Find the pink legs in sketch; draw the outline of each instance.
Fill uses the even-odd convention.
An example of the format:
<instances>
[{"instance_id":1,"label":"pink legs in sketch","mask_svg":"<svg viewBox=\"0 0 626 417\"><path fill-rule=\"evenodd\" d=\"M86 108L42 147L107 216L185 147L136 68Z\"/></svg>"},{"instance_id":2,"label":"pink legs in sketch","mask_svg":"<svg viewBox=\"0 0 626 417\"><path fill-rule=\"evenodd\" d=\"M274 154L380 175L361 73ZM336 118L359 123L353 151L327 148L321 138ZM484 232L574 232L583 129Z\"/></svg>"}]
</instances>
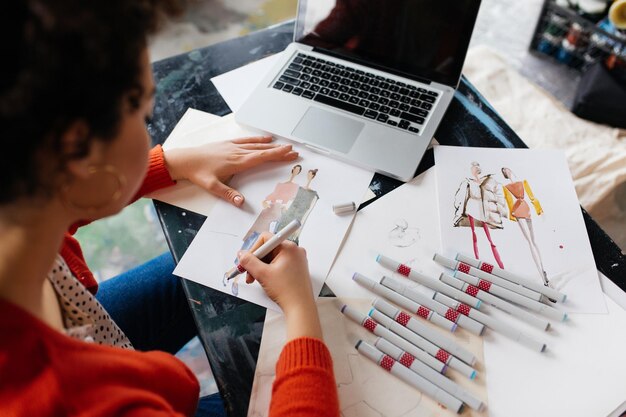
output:
<instances>
[{"instance_id":1,"label":"pink legs in sketch","mask_svg":"<svg viewBox=\"0 0 626 417\"><path fill-rule=\"evenodd\" d=\"M490 233L489 228L483 221L482 226L486 236L490 244L493 255L496 261L500 268L504 269L504 265L502 261L496 246L493 242ZM479 253L475 228L474 218L468 214L467 218L468 217L472 234L474 254L476 259L479 259Z\"/></svg>"},{"instance_id":2,"label":"pink legs in sketch","mask_svg":"<svg viewBox=\"0 0 626 417\"><path fill-rule=\"evenodd\" d=\"M474 218L468 214L467 218L468 217L472 234L473 244L474 254L476 259L479 259L479 254L477 241L477 237L475 231Z\"/></svg>"}]
</instances>

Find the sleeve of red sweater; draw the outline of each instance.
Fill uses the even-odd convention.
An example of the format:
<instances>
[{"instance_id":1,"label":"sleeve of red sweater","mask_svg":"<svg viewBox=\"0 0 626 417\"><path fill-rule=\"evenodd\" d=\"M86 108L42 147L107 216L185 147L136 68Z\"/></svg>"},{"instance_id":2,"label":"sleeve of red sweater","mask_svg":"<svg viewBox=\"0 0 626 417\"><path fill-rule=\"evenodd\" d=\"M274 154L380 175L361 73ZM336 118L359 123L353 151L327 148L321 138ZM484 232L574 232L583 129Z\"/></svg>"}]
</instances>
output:
<instances>
[{"instance_id":1,"label":"sleeve of red sweater","mask_svg":"<svg viewBox=\"0 0 626 417\"><path fill-rule=\"evenodd\" d=\"M274 382L269 417L296 417L334 417L339 416L339 403L331 356L325 344L320 340L312 338L298 338L287 343L283 349L276 366L276 378Z\"/></svg>"},{"instance_id":2,"label":"sleeve of red sweater","mask_svg":"<svg viewBox=\"0 0 626 417\"><path fill-rule=\"evenodd\" d=\"M167 187L176 184L176 183L171 177L165 164L164 154L161 145L157 145L149 152L149 167L145 178L140 188L134 197L133 202L143 196L159 189Z\"/></svg>"}]
</instances>

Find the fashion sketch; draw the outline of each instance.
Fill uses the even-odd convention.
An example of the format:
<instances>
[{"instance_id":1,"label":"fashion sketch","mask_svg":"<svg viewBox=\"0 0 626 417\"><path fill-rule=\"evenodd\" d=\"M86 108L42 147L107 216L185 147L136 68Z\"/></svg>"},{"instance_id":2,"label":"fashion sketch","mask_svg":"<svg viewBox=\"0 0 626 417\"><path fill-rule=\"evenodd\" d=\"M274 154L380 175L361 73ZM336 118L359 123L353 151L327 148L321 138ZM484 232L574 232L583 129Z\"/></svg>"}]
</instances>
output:
<instances>
[{"instance_id":1,"label":"fashion sketch","mask_svg":"<svg viewBox=\"0 0 626 417\"><path fill-rule=\"evenodd\" d=\"M542 214L543 210L539 202L535 197L527 181L525 180L518 180L512 170L504 166L501 170L503 175L509 182L503 186L503 190L505 198L509 211L509 219L517 223L524 237L528 244L535 264L543 281L544 285L548 286L549 282L543 263L540 251L536 243L535 238L531 214L531 208L525 199L528 198L535 211L538 216Z\"/></svg>"},{"instance_id":2,"label":"fashion sketch","mask_svg":"<svg viewBox=\"0 0 626 417\"><path fill-rule=\"evenodd\" d=\"M244 237L244 242L241 250L247 250L252 246L262 232L267 231L274 233L276 230L276 223L282 214L294 200L300 187L294 180L301 173L302 169L301 165L295 165L292 168L288 181L276 185L274 189L262 202L263 209Z\"/></svg>"},{"instance_id":3,"label":"fashion sketch","mask_svg":"<svg viewBox=\"0 0 626 417\"><path fill-rule=\"evenodd\" d=\"M453 227L469 227L471 231L472 242L475 258L479 259L478 241L476 228L482 228L491 248L494 258L501 269L505 267L491 236L490 229L503 229L503 218L507 213L501 184L495 179L493 174L482 175L482 171L479 162L472 162L470 167L471 177L465 178L460 184L454 199L455 214L453 223Z\"/></svg>"},{"instance_id":4,"label":"fashion sketch","mask_svg":"<svg viewBox=\"0 0 626 417\"><path fill-rule=\"evenodd\" d=\"M319 170L313 169L308 171L306 183L304 187L297 184L294 179L303 171L301 165L295 165L292 169L288 181L277 184L274 189L261 203L263 208L250 228L244 236L241 250L247 250L251 248L263 232L267 231L274 233L280 230L295 219L300 221L301 227L288 238L298 244L300 234L309 215L319 198L318 193L310 188L312 182ZM238 295L238 276L231 281L231 291L232 295ZM228 283L225 275L223 283L226 287ZM235 265L238 260L234 259Z\"/></svg>"}]
</instances>

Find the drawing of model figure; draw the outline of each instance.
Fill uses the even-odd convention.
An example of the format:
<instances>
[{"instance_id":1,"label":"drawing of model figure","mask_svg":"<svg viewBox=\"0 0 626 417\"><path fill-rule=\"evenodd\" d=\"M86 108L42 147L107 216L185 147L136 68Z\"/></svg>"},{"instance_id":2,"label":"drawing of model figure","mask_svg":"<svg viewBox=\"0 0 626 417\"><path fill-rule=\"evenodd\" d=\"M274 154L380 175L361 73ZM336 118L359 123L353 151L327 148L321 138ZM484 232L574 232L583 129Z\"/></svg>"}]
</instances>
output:
<instances>
[{"instance_id":1,"label":"drawing of model figure","mask_svg":"<svg viewBox=\"0 0 626 417\"><path fill-rule=\"evenodd\" d=\"M301 165L296 165L292 168L290 177L287 182L277 184L272 192L262 202L263 209L244 237L241 250L246 250L252 247L263 231L268 231L274 233L282 229L294 219L299 219L301 226L289 239L298 244L299 236L310 213L313 209L319 197L316 191L310 189L310 185L317 173L317 169L309 170L305 187L300 186L294 182L295 178L302 170ZM236 296L238 292L238 276L231 281L231 293ZM227 286L226 274L222 285Z\"/></svg>"},{"instance_id":2,"label":"drawing of model figure","mask_svg":"<svg viewBox=\"0 0 626 417\"><path fill-rule=\"evenodd\" d=\"M461 182L455 196L454 202L455 212L453 227L471 227L474 255L479 260L478 242L475 227L482 227L491 247L493 255L500 268L504 268L503 262L493 241L489 229L503 229L502 217L507 215L501 184L490 173L481 177L482 171L478 162L472 162L470 170L472 175Z\"/></svg>"},{"instance_id":3,"label":"drawing of model figure","mask_svg":"<svg viewBox=\"0 0 626 417\"><path fill-rule=\"evenodd\" d=\"M262 232L267 231L274 233L276 230L276 224L280 217L296 197L299 187L294 181L295 177L301 173L302 169L301 165L295 165L292 169L288 182L278 183L272 193L265 198L262 203L263 209L244 237L244 242L241 249L246 250L252 246Z\"/></svg>"},{"instance_id":4,"label":"drawing of model figure","mask_svg":"<svg viewBox=\"0 0 626 417\"><path fill-rule=\"evenodd\" d=\"M319 197L318 193L310 188L310 184L315 177L318 171L317 169L308 170L306 187L300 187L295 198L288 208L280 218L275 230L280 230L290 223L292 220L296 219L300 221L301 226L290 238L294 243L299 244L299 237L304 227L306 220L313 209Z\"/></svg>"},{"instance_id":5,"label":"drawing of model figure","mask_svg":"<svg viewBox=\"0 0 626 417\"><path fill-rule=\"evenodd\" d=\"M509 219L517 223L522 233L528 244L534 261L545 286L549 286L549 281L543 265L541 254L535 240L530 208L525 198L527 195L534 208L537 215L541 215L543 210L539 202L535 197L527 181L519 181L511 170L506 167L501 168L503 176L510 182L503 186L504 195L509 209Z\"/></svg>"}]
</instances>

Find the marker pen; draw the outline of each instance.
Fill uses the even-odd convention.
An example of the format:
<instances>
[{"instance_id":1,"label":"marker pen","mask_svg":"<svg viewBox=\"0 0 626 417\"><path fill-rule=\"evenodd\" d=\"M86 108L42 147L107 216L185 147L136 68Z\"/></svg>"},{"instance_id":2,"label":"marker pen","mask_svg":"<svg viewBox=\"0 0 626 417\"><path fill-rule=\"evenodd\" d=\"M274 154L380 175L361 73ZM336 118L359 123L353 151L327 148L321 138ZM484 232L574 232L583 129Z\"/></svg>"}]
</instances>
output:
<instances>
[{"instance_id":1,"label":"marker pen","mask_svg":"<svg viewBox=\"0 0 626 417\"><path fill-rule=\"evenodd\" d=\"M401 337L395 334L383 326L378 325L378 323L366 315L359 312L346 305L344 305L341 310L342 313L377 336L384 338L391 343L408 352L439 373L446 373L447 365L412 344Z\"/></svg>"},{"instance_id":2,"label":"marker pen","mask_svg":"<svg viewBox=\"0 0 626 417\"><path fill-rule=\"evenodd\" d=\"M505 279L533 290L545 295L550 298L563 302L567 299L567 295L552 288L520 276L511 272L490 264L470 257L459 253L456 257L457 260L478 269Z\"/></svg>"},{"instance_id":3,"label":"marker pen","mask_svg":"<svg viewBox=\"0 0 626 417\"><path fill-rule=\"evenodd\" d=\"M454 277L459 279L467 283L475 286L487 292L520 305L545 316L560 321L564 321L567 317L567 313L560 311L553 307L530 299L519 294L508 290L499 286L480 279L460 271L455 271Z\"/></svg>"},{"instance_id":4,"label":"marker pen","mask_svg":"<svg viewBox=\"0 0 626 417\"><path fill-rule=\"evenodd\" d=\"M469 274L500 286L537 301L541 301L542 295L538 292L534 291L522 286L475 268L462 262L447 258L439 254L435 254L433 258L439 264L453 270L457 270Z\"/></svg>"},{"instance_id":5,"label":"marker pen","mask_svg":"<svg viewBox=\"0 0 626 417\"><path fill-rule=\"evenodd\" d=\"M301 226L301 222L295 218L287 225L262 245L253 252L253 255L259 259L262 259L277 247ZM244 268L239 264L225 273L227 280L233 279L240 274L246 272Z\"/></svg>"},{"instance_id":6,"label":"marker pen","mask_svg":"<svg viewBox=\"0 0 626 417\"><path fill-rule=\"evenodd\" d=\"M417 302L450 320L456 323L461 327L466 329L472 333L477 335L481 335L484 329L483 325L468 317L462 315L452 308L448 308L440 303L435 301L399 282L388 277L383 277L380 282L383 285L416 302Z\"/></svg>"},{"instance_id":7,"label":"marker pen","mask_svg":"<svg viewBox=\"0 0 626 417\"><path fill-rule=\"evenodd\" d=\"M463 407L462 401L454 397L416 373L399 363L391 357L383 353L371 345L359 339L355 347L357 351L378 365L420 391L428 395L447 408L457 413L461 411Z\"/></svg>"},{"instance_id":8,"label":"marker pen","mask_svg":"<svg viewBox=\"0 0 626 417\"><path fill-rule=\"evenodd\" d=\"M405 312L397 308L383 299L377 298L372 304L374 308L407 328L425 338L471 366L475 365L476 358L472 353L455 342L434 329L415 319Z\"/></svg>"},{"instance_id":9,"label":"marker pen","mask_svg":"<svg viewBox=\"0 0 626 417\"><path fill-rule=\"evenodd\" d=\"M375 293L387 299L416 314L420 317L433 323L451 332L455 331L457 327L456 323L443 317L429 309L407 298L371 279L359 273L355 273L353 276L353 280Z\"/></svg>"},{"instance_id":10,"label":"marker pen","mask_svg":"<svg viewBox=\"0 0 626 417\"><path fill-rule=\"evenodd\" d=\"M455 382L426 366L418 360L408 353L403 351L384 339L378 338L373 345L382 352L390 356L404 366L407 367L433 384L443 389L451 395L462 401L471 408L481 412L483 406L483 402L471 393Z\"/></svg>"},{"instance_id":11,"label":"marker pen","mask_svg":"<svg viewBox=\"0 0 626 417\"><path fill-rule=\"evenodd\" d=\"M481 301L470 295L457 290L435 279L427 277L425 275L413 270L409 267L383 255L378 255L376 259L377 262L384 267L393 271L397 272L411 280L421 284L434 290L445 294L466 304L470 305L474 308L480 308Z\"/></svg>"},{"instance_id":12,"label":"marker pen","mask_svg":"<svg viewBox=\"0 0 626 417\"><path fill-rule=\"evenodd\" d=\"M517 318L543 330L545 330L550 324L542 320L501 298L496 297L488 292L484 291L477 287L462 281L459 279L442 273L440 276L440 280L458 288L473 294L478 298L508 313Z\"/></svg>"},{"instance_id":13,"label":"marker pen","mask_svg":"<svg viewBox=\"0 0 626 417\"><path fill-rule=\"evenodd\" d=\"M458 303L459 302L439 293L435 293L434 299L441 303L457 310L472 317L493 330L521 343L536 351L543 352L546 348L545 344L537 341L512 327L497 320L479 311L469 308L469 306Z\"/></svg>"},{"instance_id":14,"label":"marker pen","mask_svg":"<svg viewBox=\"0 0 626 417\"><path fill-rule=\"evenodd\" d=\"M477 371L453 356L448 352L442 349L405 327L399 324L376 309L370 309L369 316L381 325L433 356L438 360L451 368L456 370L463 375L473 380L477 374Z\"/></svg>"}]
</instances>

